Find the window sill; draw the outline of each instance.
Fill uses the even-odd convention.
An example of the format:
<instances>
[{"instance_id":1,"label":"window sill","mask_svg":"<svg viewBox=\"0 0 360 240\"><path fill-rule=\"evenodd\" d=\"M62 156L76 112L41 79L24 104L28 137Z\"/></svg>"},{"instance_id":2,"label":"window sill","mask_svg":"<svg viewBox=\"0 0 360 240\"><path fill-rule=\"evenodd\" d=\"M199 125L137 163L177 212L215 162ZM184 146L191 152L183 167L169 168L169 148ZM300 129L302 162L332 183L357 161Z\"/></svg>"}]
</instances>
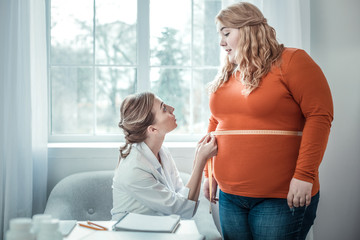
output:
<instances>
[{"instance_id":1,"label":"window sill","mask_svg":"<svg viewBox=\"0 0 360 240\"><path fill-rule=\"evenodd\" d=\"M64 142L62 143L48 143L48 149L66 149L75 148L82 149L84 148L89 149L93 148L95 149L110 148L114 148L118 149L123 143L115 142ZM195 148L197 143L195 142L164 142L164 146L170 149L183 148Z\"/></svg>"}]
</instances>

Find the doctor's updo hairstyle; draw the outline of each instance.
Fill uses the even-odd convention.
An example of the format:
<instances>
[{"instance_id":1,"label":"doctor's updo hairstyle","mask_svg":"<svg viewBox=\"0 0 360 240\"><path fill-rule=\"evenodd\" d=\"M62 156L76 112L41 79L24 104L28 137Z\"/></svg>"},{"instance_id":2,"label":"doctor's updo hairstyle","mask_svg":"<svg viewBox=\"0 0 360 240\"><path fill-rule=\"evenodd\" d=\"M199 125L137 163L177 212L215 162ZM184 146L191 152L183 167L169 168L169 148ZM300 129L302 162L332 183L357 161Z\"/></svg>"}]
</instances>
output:
<instances>
[{"instance_id":1,"label":"doctor's updo hairstyle","mask_svg":"<svg viewBox=\"0 0 360 240\"><path fill-rule=\"evenodd\" d=\"M130 153L132 144L142 142L146 139L147 135L146 134L148 126L154 123L155 115L152 111L153 106L155 97L154 93L148 92L139 93L127 96L123 101L120 107L120 121L118 125L123 131L125 138L125 145L120 147L120 151L119 162L122 158L126 158Z\"/></svg>"}]
</instances>

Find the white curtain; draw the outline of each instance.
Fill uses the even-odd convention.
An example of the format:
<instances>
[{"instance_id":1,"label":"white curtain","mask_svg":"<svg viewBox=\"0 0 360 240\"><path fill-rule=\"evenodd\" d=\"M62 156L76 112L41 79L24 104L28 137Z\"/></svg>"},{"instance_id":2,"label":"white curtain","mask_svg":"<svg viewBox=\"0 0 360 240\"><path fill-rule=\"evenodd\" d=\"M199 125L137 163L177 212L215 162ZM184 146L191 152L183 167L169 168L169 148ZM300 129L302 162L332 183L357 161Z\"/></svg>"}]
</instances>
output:
<instances>
[{"instance_id":1,"label":"white curtain","mask_svg":"<svg viewBox=\"0 0 360 240\"><path fill-rule=\"evenodd\" d=\"M248 0L242 2L249 2L257 6L262 12L267 19L270 26L271 26L276 30L278 42L283 43L286 47L292 47L304 49L308 53L310 54L310 0ZM241 2L238 0L223 0L223 5L224 7L237 2Z\"/></svg>"},{"instance_id":2,"label":"white curtain","mask_svg":"<svg viewBox=\"0 0 360 240\"><path fill-rule=\"evenodd\" d=\"M45 0L0 0L0 7L0 141L0 239L2 239L9 226L9 220L16 217L30 217L34 214L43 212L46 202L47 172L47 108L46 31Z\"/></svg>"}]
</instances>

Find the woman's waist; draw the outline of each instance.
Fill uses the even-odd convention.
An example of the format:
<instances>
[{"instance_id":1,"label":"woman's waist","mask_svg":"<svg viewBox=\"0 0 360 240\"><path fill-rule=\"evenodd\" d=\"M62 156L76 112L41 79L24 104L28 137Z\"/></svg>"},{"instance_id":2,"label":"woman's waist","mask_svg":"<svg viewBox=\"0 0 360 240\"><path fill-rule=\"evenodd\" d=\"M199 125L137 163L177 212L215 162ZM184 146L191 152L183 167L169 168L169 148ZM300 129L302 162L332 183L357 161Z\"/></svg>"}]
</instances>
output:
<instances>
[{"instance_id":1,"label":"woman's waist","mask_svg":"<svg viewBox=\"0 0 360 240\"><path fill-rule=\"evenodd\" d=\"M229 148L219 147L217 155L213 161L214 171L216 178L222 182L233 183L242 183L242 185L254 186L269 181L274 181L273 178L289 179L293 176L296 166L299 149L299 144L293 144L293 147L280 146L277 144L269 144L269 147L261 147L262 143L252 144L243 143Z\"/></svg>"},{"instance_id":2,"label":"woman's waist","mask_svg":"<svg viewBox=\"0 0 360 240\"><path fill-rule=\"evenodd\" d=\"M245 131L244 134L239 134L235 132L234 134L225 134L223 135L218 132L213 133L216 137L218 148L217 158L226 159L234 159L234 161L240 161L242 160L247 161L253 158L257 159L266 158L277 158L281 155L287 158L291 157L296 159L298 155L301 142L301 132L296 131L282 135L275 131L274 134L247 134Z\"/></svg>"}]
</instances>

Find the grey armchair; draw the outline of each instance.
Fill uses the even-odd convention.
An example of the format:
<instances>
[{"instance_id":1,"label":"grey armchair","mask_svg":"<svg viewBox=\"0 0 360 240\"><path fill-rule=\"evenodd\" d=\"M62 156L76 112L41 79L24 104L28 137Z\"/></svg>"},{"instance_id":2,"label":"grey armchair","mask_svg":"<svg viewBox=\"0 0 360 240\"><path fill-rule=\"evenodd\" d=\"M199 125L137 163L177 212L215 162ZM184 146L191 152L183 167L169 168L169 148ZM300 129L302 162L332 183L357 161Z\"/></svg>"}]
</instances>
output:
<instances>
[{"instance_id":1,"label":"grey armchair","mask_svg":"<svg viewBox=\"0 0 360 240\"><path fill-rule=\"evenodd\" d=\"M95 171L91 172L84 172L71 175L63 179L54 187L49 196L45 211L44 213L63 220L69 220L74 219L79 221L94 220L92 221L111 220L111 216L110 211L112 207L112 185L113 171ZM221 239L221 236L216 226L212 217L209 213L209 203L205 198L201 191L200 198L200 203L196 214L193 218L195 221L199 231L203 235L208 239ZM189 174L181 172L181 177L184 183L188 181L190 176Z\"/></svg>"}]
</instances>

